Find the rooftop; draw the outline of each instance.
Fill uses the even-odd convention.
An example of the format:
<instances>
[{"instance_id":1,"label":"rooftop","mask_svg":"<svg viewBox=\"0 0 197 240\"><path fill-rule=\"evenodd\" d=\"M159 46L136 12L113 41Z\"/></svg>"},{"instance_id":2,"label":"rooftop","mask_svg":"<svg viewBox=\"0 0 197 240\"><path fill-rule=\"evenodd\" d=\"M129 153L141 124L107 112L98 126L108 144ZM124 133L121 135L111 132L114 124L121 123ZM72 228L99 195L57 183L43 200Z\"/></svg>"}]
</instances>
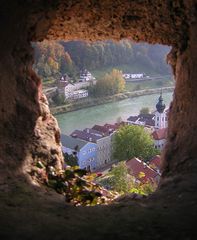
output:
<instances>
[{"instance_id":1,"label":"rooftop","mask_svg":"<svg viewBox=\"0 0 197 240\"><path fill-rule=\"evenodd\" d=\"M103 133L106 135L109 135L109 131L108 127L103 126L99 125L95 125L91 128L93 129Z\"/></svg>"},{"instance_id":2,"label":"rooftop","mask_svg":"<svg viewBox=\"0 0 197 240\"><path fill-rule=\"evenodd\" d=\"M142 182L146 182L151 180L152 181L158 176L160 176L160 174L158 173L150 167L144 162L140 160L137 158L133 158L127 161L126 160L126 165L128 168L131 175ZM140 173L144 173L144 176L140 177Z\"/></svg>"},{"instance_id":3,"label":"rooftop","mask_svg":"<svg viewBox=\"0 0 197 240\"><path fill-rule=\"evenodd\" d=\"M70 136L62 134L61 135L61 142L63 146L71 149L78 150L79 150L85 146L88 142L80 139L74 138Z\"/></svg>"},{"instance_id":4,"label":"rooftop","mask_svg":"<svg viewBox=\"0 0 197 240\"><path fill-rule=\"evenodd\" d=\"M158 129L153 132L152 135L154 140L160 140L168 138L167 137L167 128L161 128L163 129Z\"/></svg>"},{"instance_id":5,"label":"rooftop","mask_svg":"<svg viewBox=\"0 0 197 240\"><path fill-rule=\"evenodd\" d=\"M155 126L154 114L140 114L137 116L131 116L126 120L129 121L133 121L135 123L137 121L142 122L146 123L144 124L150 126Z\"/></svg>"},{"instance_id":6,"label":"rooftop","mask_svg":"<svg viewBox=\"0 0 197 240\"><path fill-rule=\"evenodd\" d=\"M89 142L92 142L97 143L95 142L101 138L103 137L101 136L97 136L93 134L85 132L86 131L76 130L74 131L69 135L74 138L78 138Z\"/></svg>"},{"instance_id":7,"label":"rooftop","mask_svg":"<svg viewBox=\"0 0 197 240\"><path fill-rule=\"evenodd\" d=\"M158 155L154 156L154 157L150 159L149 163L150 167L156 170L158 169L159 171L161 168L161 159L160 155Z\"/></svg>"},{"instance_id":8,"label":"rooftop","mask_svg":"<svg viewBox=\"0 0 197 240\"><path fill-rule=\"evenodd\" d=\"M97 136L102 137L105 135L101 132L91 128L85 128L83 131L83 132L92 134Z\"/></svg>"}]
</instances>

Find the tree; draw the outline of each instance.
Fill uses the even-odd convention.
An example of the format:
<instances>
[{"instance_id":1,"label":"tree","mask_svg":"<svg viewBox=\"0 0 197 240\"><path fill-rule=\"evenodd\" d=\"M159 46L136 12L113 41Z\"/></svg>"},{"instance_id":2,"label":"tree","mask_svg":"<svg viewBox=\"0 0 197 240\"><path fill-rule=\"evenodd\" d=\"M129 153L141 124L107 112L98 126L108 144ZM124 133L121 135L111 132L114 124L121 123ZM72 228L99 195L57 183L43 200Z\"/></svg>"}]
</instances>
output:
<instances>
[{"instance_id":1,"label":"tree","mask_svg":"<svg viewBox=\"0 0 197 240\"><path fill-rule=\"evenodd\" d=\"M157 187L157 183L155 182L147 181L146 183L140 182L136 182L134 176L133 176L128 173L128 169L125 162L123 161L112 167L112 169L105 177L101 179L97 182L106 188L112 190L116 191L121 194L131 193L135 193L145 195L147 195L155 191ZM141 173L141 177L145 176L145 175L142 171Z\"/></svg>"},{"instance_id":2,"label":"tree","mask_svg":"<svg viewBox=\"0 0 197 240\"><path fill-rule=\"evenodd\" d=\"M72 155L66 154L68 153L63 153L65 163L70 166L78 166L78 158L74 155L70 154Z\"/></svg>"},{"instance_id":3,"label":"tree","mask_svg":"<svg viewBox=\"0 0 197 240\"><path fill-rule=\"evenodd\" d=\"M158 154L158 150L155 149L153 145L153 140L151 136L146 132L144 131L143 127L139 126L129 125L127 125L122 127L118 130L114 136L113 141L113 145L114 153L113 151L114 158L118 159L119 161L123 160L127 160L130 159L134 157L138 157L140 158L147 159L154 155Z\"/></svg>"},{"instance_id":4,"label":"tree","mask_svg":"<svg viewBox=\"0 0 197 240\"><path fill-rule=\"evenodd\" d=\"M120 162L118 165L113 167L109 175L111 176L111 183L113 190L117 191L118 192L128 193L131 187L131 179L129 179L128 170L126 165L125 162Z\"/></svg>"},{"instance_id":5,"label":"tree","mask_svg":"<svg viewBox=\"0 0 197 240\"><path fill-rule=\"evenodd\" d=\"M122 72L116 69L114 69L109 73L105 74L105 76L101 79L97 81L94 92L95 92L96 95L101 96L107 95L111 95L119 93L123 91L125 87L125 81L122 75Z\"/></svg>"},{"instance_id":6,"label":"tree","mask_svg":"<svg viewBox=\"0 0 197 240\"><path fill-rule=\"evenodd\" d=\"M65 104L65 98L64 94L62 94L57 91L56 91L53 97L52 96L52 101L53 101L55 105L60 105Z\"/></svg>"},{"instance_id":7,"label":"tree","mask_svg":"<svg viewBox=\"0 0 197 240\"><path fill-rule=\"evenodd\" d=\"M128 174L128 170L126 165L125 162L121 162L116 165L114 165L112 166L112 170L103 177L100 178L98 182L100 184L106 188L107 189L113 190L118 192L122 194L130 192L131 187L134 182L134 180L132 176Z\"/></svg>"},{"instance_id":8,"label":"tree","mask_svg":"<svg viewBox=\"0 0 197 240\"><path fill-rule=\"evenodd\" d=\"M140 114L149 114L150 113L150 109L147 107L143 107L142 109L141 107Z\"/></svg>"}]
</instances>

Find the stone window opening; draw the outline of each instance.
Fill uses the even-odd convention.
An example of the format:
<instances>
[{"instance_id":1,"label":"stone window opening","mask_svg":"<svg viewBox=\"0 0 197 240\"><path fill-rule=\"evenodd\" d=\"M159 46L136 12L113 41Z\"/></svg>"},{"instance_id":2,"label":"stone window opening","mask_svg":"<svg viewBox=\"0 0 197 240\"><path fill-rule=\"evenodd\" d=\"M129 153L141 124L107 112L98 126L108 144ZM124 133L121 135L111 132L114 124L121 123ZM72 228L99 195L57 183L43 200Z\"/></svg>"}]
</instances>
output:
<instances>
[{"instance_id":1,"label":"stone window opening","mask_svg":"<svg viewBox=\"0 0 197 240\"><path fill-rule=\"evenodd\" d=\"M2 189L1 194L1 229L4 229L3 236L14 239L20 235L20 239L25 239L30 236L41 237L58 237L69 236L79 240L81 236L96 238L107 236L112 237L116 235L117 239L128 238L138 239L140 231L140 237L182 239L191 239L196 236L195 226L194 222L196 217L196 180L197 133L196 82L197 70L195 66L197 53L196 44L196 8L195 1L131 1L106 1L101 2L89 1L85 4L79 1L70 3L62 0L45 2L39 1L34 2L2 1L1 6L1 17L0 26L2 30L1 40L1 60L0 65L1 79L1 99L0 103L1 137L1 159L0 164ZM110 37L116 39L131 37L137 41L157 42L173 46L171 52L168 56L168 61L172 66L176 81L174 98L170 108L168 138L166 148L163 154L163 167L162 180L158 191L145 201L140 199L138 203L123 199L121 205L96 208L89 210L78 209L78 214L72 209L68 208L60 213L56 214L54 209L60 209L59 201L53 200L51 196L44 200L46 196L41 199L37 191L31 190L31 186L27 173L31 171L32 165L41 158L52 163L57 167L61 167L60 136L56 121L48 110L46 99L42 94L40 80L32 70L33 57L30 41L40 41L44 39L74 39L81 38L93 40ZM86 230L91 224L91 231L86 231L80 225L83 221ZM45 229L49 229L47 233L40 232L40 225ZM72 226L79 226L77 235ZM8 224L12 225L12 231L8 230ZM114 229L114 220L119 227ZM98 226L96 234L92 230ZM5 199L8 192L9 198Z\"/></svg>"}]
</instances>

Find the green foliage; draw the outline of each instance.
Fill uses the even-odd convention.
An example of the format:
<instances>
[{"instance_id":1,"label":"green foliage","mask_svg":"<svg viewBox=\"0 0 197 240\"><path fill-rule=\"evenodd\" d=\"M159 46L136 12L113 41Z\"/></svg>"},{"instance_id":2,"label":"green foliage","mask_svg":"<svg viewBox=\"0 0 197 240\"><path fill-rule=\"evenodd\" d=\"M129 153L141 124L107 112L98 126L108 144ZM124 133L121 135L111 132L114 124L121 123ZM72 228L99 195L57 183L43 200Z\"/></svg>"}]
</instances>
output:
<instances>
[{"instance_id":1,"label":"green foliage","mask_svg":"<svg viewBox=\"0 0 197 240\"><path fill-rule=\"evenodd\" d=\"M140 109L140 114L149 114L150 113L150 109L148 107L144 107Z\"/></svg>"},{"instance_id":2,"label":"green foliage","mask_svg":"<svg viewBox=\"0 0 197 240\"><path fill-rule=\"evenodd\" d=\"M33 46L35 50L35 55L34 60L35 58L34 68L35 70L42 79L49 78L53 78L55 79L66 73L70 76L72 77L76 75L76 68L68 52L65 52L64 47L60 44L58 42L50 41L44 41L40 43L34 43Z\"/></svg>"},{"instance_id":3,"label":"green foliage","mask_svg":"<svg viewBox=\"0 0 197 240\"><path fill-rule=\"evenodd\" d=\"M66 154L68 153L63 153L65 163L70 166L78 166L78 158L75 156L71 154L72 155Z\"/></svg>"},{"instance_id":4,"label":"green foliage","mask_svg":"<svg viewBox=\"0 0 197 240\"><path fill-rule=\"evenodd\" d=\"M113 140L114 158L115 158L121 161L122 160L126 160L130 159L134 157L137 157L145 159L149 158L154 155L158 154L158 152L153 146L153 140L150 135L146 132L144 130L142 126L127 125L127 126L120 127L114 136Z\"/></svg>"},{"instance_id":5,"label":"green foliage","mask_svg":"<svg viewBox=\"0 0 197 240\"><path fill-rule=\"evenodd\" d=\"M80 41L71 41L67 42L61 41L44 41L40 43L32 43L35 50L35 60L34 69L39 74L42 79L47 78L51 78L56 79L61 75L66 73L75 80L80 70L86 68L91 71L98 70L102 68L118 68L128 72L123 66L127 66L131 71L138 72L169 74L170 70L165 61L165 55L169 52L169 47L157 45L141 44L134 44L128 40L123 40L119 42L107 41L98 41L93 43L89 43Z\"/></svg>"},{"instance_id":6,"label":"green foliage","mask_svg":"<svg viewBox=\"0 0 197 240\"><path fill-rule=\"evenodd\" d=\"M109 73L105 74L105 76L100 80L98 80L95 86L93 86L90 92L93 95L100 96L113 95L119 93L123 91L125 87L125 81L123 77L122 76L122 72L116 69L114 69Z\"/></svg>"},{"instance_id":7,"label":"green foliage","mask_svg":"<svg viewBox=\"0 0 197 240\"><path fill-rule=\"evenodd\" d=\"M126 166L125 162L120 162L118 165L113 167L110 173L111 178L111 182L112 189L120 193L128 193L130 189L131 185L131 179L129 179L128 170Z\"/></svg>"},{"instance_id":8,"label":"green foliage","mask_svg":"<svg viewBox=\"0 0 197 240\"><path fill-rule=\"evenodd\" d=\"M37 161L33 167L31 172L31 176L42 184L44 184L50 188L54 189L56 192L65 196L65 201L76 206L81 206L79 205L88 206L93 206L99 204L108 204L112 202L118 195L118 194L112 191L108 191L101 186L95 183L96 174L92 174L88 173L85 169L81 169L77 166L72 167L68 166L63 170L58 170L54 167L46 162L42 161Z\"/></svg>"},{"instance_id":9,"label":"green foliage","mask_svg":"<svg viewBox=\"0 0 197 240\"><path fill-rule=\"evenodd\" d=\"M60 94L57 90L55 94L52 98L52 99L56 106L57 104L57 106L60 105L61 105L65 103L65 98L63 94Z\"/></svg>"},{"instance_id":10,"label":"green foliage","mask_svg":"<svg viewBox=\"0 0 197 240\"><path fill-rule=\"evenodd\" d=\"M157 187L157 184L149 181L149 182L144 183L140 182L136 182L134 177L129 174L128 175L128 170L125 162L121 162L114 166L113 166L112 170L105 176L100 178L98 182L103 186L114 191L116 191L120 194L135 193L143 195L147 195L155 191ZM144 173L142 173L143 175L144 177Z\"/></svg>"}]
</instances>

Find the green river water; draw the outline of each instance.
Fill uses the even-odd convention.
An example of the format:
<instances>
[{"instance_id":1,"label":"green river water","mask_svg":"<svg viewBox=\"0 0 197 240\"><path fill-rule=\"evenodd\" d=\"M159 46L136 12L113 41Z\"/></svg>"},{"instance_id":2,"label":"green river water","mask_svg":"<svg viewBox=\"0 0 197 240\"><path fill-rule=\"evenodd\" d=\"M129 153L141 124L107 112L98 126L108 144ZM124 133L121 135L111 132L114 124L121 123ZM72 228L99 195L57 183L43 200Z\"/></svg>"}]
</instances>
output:
<instances>
[{"instance_id":1,"label":"green river water","mask_svg":"<svg viewBox=\"0 0 197 240\"><path fill-rule=\"evenodd\" d=\"M120 116L124 121L131 115L138 115L141 108L144 107L148 107L151 111L155 110L155 106L158 100L159 94L153 94L151 95L147 95L133 98L129 98L121 101L100 105L79 110L62 114L56 116L58 122L62 133L69 134L76 129L82 129L87 127L91 127L96 124L115 123ZM173 93L163 93L163 98L167 108L171 102Z\"/></svg>"}]
</instances>

